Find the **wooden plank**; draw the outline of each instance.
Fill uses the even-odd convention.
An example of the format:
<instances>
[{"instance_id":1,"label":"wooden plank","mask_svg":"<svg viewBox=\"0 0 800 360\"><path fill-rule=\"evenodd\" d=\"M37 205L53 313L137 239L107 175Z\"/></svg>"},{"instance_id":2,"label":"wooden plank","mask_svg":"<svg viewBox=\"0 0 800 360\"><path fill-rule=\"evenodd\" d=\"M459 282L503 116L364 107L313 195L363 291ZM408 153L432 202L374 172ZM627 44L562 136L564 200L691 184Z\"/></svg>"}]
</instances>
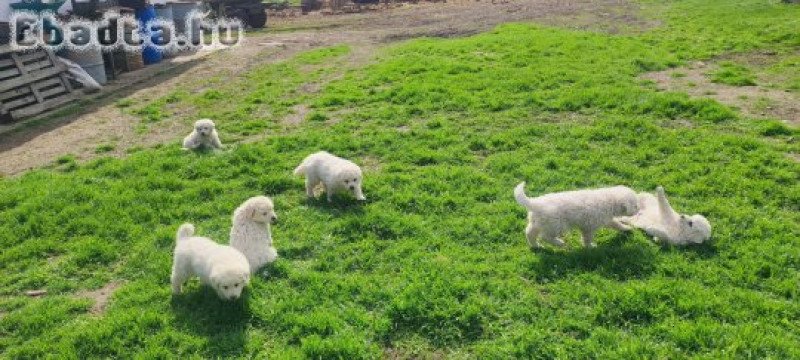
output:
<instances>
[{"instance_id":1,"label":"wooden plank","mask_svg":"<svg viewBox=\"0 0 800 360\"><path fill-rule=\"evenodd\" d=\"M45 49L48 56L54 65L55 67L59 67L63 68L62 72L60 75L63 84L66 88L68 92L72 92L74 90L70 81L67 75L67 68L58 58L53 51L49 49Z\"/></svg>"},{"instance_id":2,"label":"wooden plank","mask_svg":"<svg viewBox=\"0 0 800 360\"><path fill-rule=\"evenodd\" d=\"M52 63L49 59L45 59L27 64L24 67L26 73L31 73L44 68L51 67Z\"/></svg>"},{"instance_id":3,"label":"wooden plank","mask_svg":"<svg viewBox=\"0 0 800 360\"><path fill-rule=\"evenodd\" d=\"M32 95L28 95L28 96L23 97L12 100L4 103L5 106L10 109L19 108L29 104L35 104L37 103L37 99L36 97Z\"/></svg>"},{"instance_id":4,"label":"wooden plank","mask_svg":"<svg viewBox=\"0 0 800 360\"><path fill-rule=\"evenodd\" d=\"M15 67L8 70L6 70L0 71L0 79L4 79L16 76L21 75L20 70Z\"/></svg>"},{"instance_id":5,"label":"wooden plank","mask_svg":"<svg viewBox=\"0 0 800 360\"><path fill-rule=\"evenodd\" d=\"M26 87L21 87L14 89L8 91L3 93L0 93L0 102L11 98L18 97L24 95L30 94L32 92L31 91L30 87L24 86Z\"/></svg>"},{"instance_id":6,"label":"wooden plank","mask_svg":"<svg viewBox=\"0 0 800 360\"><path fill-rule=\"evenodd\" d=\"M13 51L10 45L0 45L0 55L10 53Z\"/></svg>"},{"instance_id":7,"label":"wooden plank","mask_svg":"<svg viewBox=\"0 0 800 360\"><path fill-rule=\"evenodd\" d=\"M41 49L34 52L9 52L5 49L0 49L0 69L5 69L0 72L0 90L0 111L17 119L27 117L41 113L57 107L74 100L76 98L66 72L67 68L57 58L53 52L47 49Z\"/></svg>"},{"instance_id":8,"label":"wooden plank","mask_svg":"<svg viewBox=\"0 0 800 360\"><path fill-rule=\"evenodd\" d=\"M32 89L33 94L37 101L38 102L40 103L44 101L45 100L44 98L36 88L31 87Z\"/></svg>"},{"instance_id":9,"label":"wooden plank","mask_svg":"<svg viewBox=\"0 0 800 360\"><path fill-rule=\"evenodd\" d=\"M55 95L68 93L67 89L62 84L58 83L60 84L56 87L45 90L43 90L39 92L42 97L46 99L53 97Z\"/></svg>"},{"instance_id":10,"label":"wooden plank","mask_svg":"<svg viewBox=\"0 0 800 360\"><path fill-rule=\"evenodd\" d=\"M62 82L63 85L67 88L69 92L72 92L74 90L70 81L68 77L66 72L62 72L60 75Z\"/></svg>"},{"instance_id":11,"label":"wooden plank","mask_svg":"<svg viewBox=\"0 0 800 360\"><path fill-rule=\"evenodd\" d=\"M48 57L48 54L44 51L38 50L38 51L22 53L16 53L12 55L12 58L16 56L18 60L23 63L27 63L33 61L39 61Z\"/></svg>"},{"instance_id":12,"label":"wooden plank","mask_svg":"<svg viewBox=\"0 0 800 360\"><path fill-rule=\"evenodd\" d=\"M46 79L32 84L32 87L36 89L37 90L43 90L43 89L51 87L55 85L63 85L61 80L60 77L54 77L52 78Z\"/></svg>"},{"instance_id":13,"label":"wooden plank","mask_svg":"<svg viewBox=\"0 0 800 360\"><path fill-rule=\"evenodd\" d=\"M45 49L45 52L47 52L47 55L56 67L60 67L65 68L61 74L61 82L67 89L67 91L71 92L76 89L72 89L72 84L69 80L69 78L67 75L67 66L61 62L53 51L49 49Z\"/></svg>"},{"instance_id":14,"label":"wooden plank","mask_svg":"<svg viewBox=\"0 0 800 360\"><path fill-rule=\"evenodd\" d=\"M51 99L39 104L32 106L27 107L22 109L11 111L11 115L16 119L25 117L35 115L54 108L69 102L73 101L76 97L72 94L66 94L63 96Z\"/></svg>"},{"instance_id":15,"label":"wooden plank","mask_svg":"<svg viewBox=\"0 0 800 360\"><path fill-rule=\"evenodd\" d=\"M13 79L0 82L0 93L11 89L29 84L36 81L57 75L62 72L62 69L58 67L52 67L34 73L22 75Z\"/></svg>"},{"instance_id":16,"label":"wooden plank","mask_svg":"<svg viewBox=\"0 0 800 360\"><path fill-rule=\"evenodd\" d=\"M20 59L20 55L16 53L11 53L11 58L15 63L20 73L24 75L26 73L24 67L23 61Z\"/></svg>"}]
</instances>

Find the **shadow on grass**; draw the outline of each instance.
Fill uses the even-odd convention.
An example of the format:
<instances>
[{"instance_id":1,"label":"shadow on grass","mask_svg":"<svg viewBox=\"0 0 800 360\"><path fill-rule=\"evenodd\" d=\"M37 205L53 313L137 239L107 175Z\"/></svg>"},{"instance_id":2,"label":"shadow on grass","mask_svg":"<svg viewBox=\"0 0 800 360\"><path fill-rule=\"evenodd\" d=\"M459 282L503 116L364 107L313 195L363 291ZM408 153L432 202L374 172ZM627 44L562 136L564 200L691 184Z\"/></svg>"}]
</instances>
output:
<instances>
[{"instance_id":1,"label":"shadow on grass","mask_svg":"<svg viewBox=\"0 0 800 360\"><path fill-rule=\"evenodd\" d=\"M173 297L171 305L172 309L175 314L176 326L184 331L203 336L208 338L208 355L214 358L226 358L241 355L246 344L245 331L251 316L249 310L249 294L247 288L240 299L233 301L224 301L219 299L214 291L207 286L202 286L198 289L188 289L181 295Z\"/></svg>"},{"instance_id":2,"label":"shadow on grass","mask_svg":"<svg viewBox=\"0 0 800 360\"><path fill-rule=\"evenodd\" d=\"M324 193L316 198L307 198L303 201L305 205L333 214L337 214L345 212L350 213L363 214L364 210L363 208L369 200L365 201L360 201L356 200L351 196L344 194L335 194L333 197L332 202L328 202L325 194Z\"/></svg>"},{"instance_id":3,"label":"shadow on grass","mask_svg":"<svg viewBox=\"0 0 800 360\"><path fill-rule=\"evenodd\" d=\"M547 248L535 251L539 260L532 264L531 275L541 282L546 282L584 273L591 273L618 280L622 280L643 277L653 272L655 268L654 262L659 250L654 246L633 240L631 235L617 234L611 242L599 244L597 248L589 248L569 249L565 251L558 251Z\"/></svg>"},{"instance_id":4,"label":"shadow on grass","mask_svg":"<svg viewBox=\"0 0 800 360\"><path fill-rule=\"evenodd\" d=\"M201 146L201 147L194 149L183 149L181 150L194 155L201 156L210 156L223 153L226 149L216 149L209 147L205 146Z\"/></svg>"},{"instance_id":5,"label":"shadow on grass","mask_svg":"<svg viewBox=\"0 0 800 360\"><path fill-rule=\"evenodd\" d=\"M685 254L689 254L693 257L701 259L709 259L718 256L718 249L714 245L713 241L700 244L696 244L681 246L675 246L667 244L662 244L660 245L663 251L668 252L681 252Z\"/></svg>"},{"instance_id":6,"label":"shadow on grass","mask_svg":"<svg viewBox=\"0 0 800 360\"><path fill-rule=\"evenodd\" d=\"M291 244L283 248L279 252L279 257L290 260L306 260L311 259L314 253L314 246L310 244L298 245Z\"/></svg>"}]
</instances>

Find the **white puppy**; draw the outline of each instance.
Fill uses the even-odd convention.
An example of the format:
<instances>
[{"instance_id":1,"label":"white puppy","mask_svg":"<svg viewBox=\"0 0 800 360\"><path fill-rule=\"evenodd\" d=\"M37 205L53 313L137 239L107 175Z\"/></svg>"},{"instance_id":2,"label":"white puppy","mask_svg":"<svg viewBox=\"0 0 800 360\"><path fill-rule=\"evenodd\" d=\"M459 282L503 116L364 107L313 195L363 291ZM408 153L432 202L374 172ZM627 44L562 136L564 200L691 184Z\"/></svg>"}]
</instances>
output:
<instances>
[{"instance_id":1,"label":"white puppy","mask_svg":"<svg viewBox=\"0 0 800 360\"><path fill-rule=\"evenodd\" d=\"M171 279L173 294L180 294L184 283L193 276L197 276L201 282L212 287L221 299L226 300L237 299L241 294L244 287L249 283L250 275L248 262L244 255L232 247L218 244L207 238L194 236L194 226L190 224L183 224L177 232Z\"/></svg>"},{"instance_id":2,"label":"white puppy","mask_svg":"<svg viewBox=\"0 0 800 360\"><path fill-rule=\"evenodd\" d=\"M277 221L277 216L274 211L273 203L268 197L262 196L249 198L234 211L230 236L230 245L246 256L250 267L250 273L254 273L266 264L275 261L278 256L277 251L273 246L270 224Z\"/></svg>"},{"instance_id":3,"label":"white puppy","mask_svg":"<svg viewBox=\"0 0 800 360\"><path fill-rule=\"evenodd\" d=\"M620 221L641 229L656 240L660 240L674 245L699 244L711 238L711 225L707 219L701 215L688 215L680 214L673 210L667 199L663 187L659 186L656 191L656 196L649 193L642 193L638 194L640 212L633 216L619 219Z\"/></svg>"},{"instance_id":4,"label":"white puppy","mask_svg":"<svg viewBox=\"0 0 800 360\"><path fill-rule=\"evenodd\" d=\"M195 122L193 131L183 139L183 148L186 150L194 150L203 147L207 147L213 149L220 149L222 145L219 138L217 130L215 128L215 123L209 119L202 119Z\"/></svg>"},{"instance_id":5,"label":"white puppy","mask_svg":"<svg viewBox=\"0 0 800 360\"><path fill-rule=\"evenodd\" d=\"M328 202L332 201L332 197L334 193L342 191L351 192L357 200L367 200L362 192L362 173L360 167L354 163L348 160L340 158L324 151L321 151L310 155L304 159L300 165L294 171L295 175L306 175L306 190L308 197L314 197L314 188L321 183L327 196Z\"/></svg>"},{"instance_id":6,"label":"white puppy","mask_svg":"<svg viewBox=\"0 0 800 360\"><path fill-rule=\"evenodd\" d=\"M629 216L638 212L636 193L629 188L624 186L553 193L534 198L528 198L523 191L526 183L522 182L514 190L516 201L528 210L528 224L525 231L528 243L533 248L540 248L539 237L554 245L561 246L566 245L560 237L571 228L578 228L581 232L584 245L588 247L594 247L593 237L596 230L602 227L610 227L624 231L632 229L613 218L620 216Z\"/></svg>"}]
</instances>

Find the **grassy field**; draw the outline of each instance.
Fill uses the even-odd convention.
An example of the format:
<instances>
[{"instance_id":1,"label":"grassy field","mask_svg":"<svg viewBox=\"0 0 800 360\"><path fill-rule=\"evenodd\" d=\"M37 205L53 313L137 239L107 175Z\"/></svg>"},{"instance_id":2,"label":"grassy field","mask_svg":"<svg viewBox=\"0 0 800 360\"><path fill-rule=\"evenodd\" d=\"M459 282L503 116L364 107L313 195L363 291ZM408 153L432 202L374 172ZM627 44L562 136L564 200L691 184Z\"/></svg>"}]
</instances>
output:
<instances>
[{"instance_id":1,"label":"grassy field","mask_svg":"<svg viewBox=\"0 0 800 360\"><path fill-rule=\"evenodd\" d=\"M638 75L728 53L766 49L787 54L799 48L800 7L765 1L646 1L645 15L660 19L661 26L638 35L609 35L522 24L507 24L487 33L463 39L418 39L383 48L373 64L337 75L351 50L344 45L313 51L234 79L209 79L209 90L195 94L181 90L148 104L120 103L149 123L166 120L174 107L193 107L199 116L215 118L229 149L214 154L181 152L177 142L81 164L66 156L51 168L0 181L0 355L7 358L170 358L396 358L800 358L800 165L787 154L800 152L799 131L771 119L748 119L717 102L658 91ZM525 212L510 196L514 184L526 179L529 194L617 184L649 191L663 184L678 211L705 214L715 226L713 243L684 248L660 247L640 233L600 232L596 249L583 249L577 232L567 236L568 248L530 252L524 239ZM272 229L281 258L253 281L243 300L227 304L193 281L182 296L170 296L169 274L175 229L185 220L196 224L199 233L226 243L233 208L258 193L273 196L281 223ZM290 174L304 156L321 148L352 159L364 166L366 204L343 197L333 204L305 199L302 180ZM104 312L91 312L92 302L78 294L110 283L120 284ZM280 121L301 104L311 109L304 122L291 128ZM44 288L49 293L41 298L25 297L23 291ZM325 83L318 93L302 91L310 83ZM787 60L788 78L797 79L799 70ZM233 143L266 132L258 141Z\"/></svg>"}]
</instances>

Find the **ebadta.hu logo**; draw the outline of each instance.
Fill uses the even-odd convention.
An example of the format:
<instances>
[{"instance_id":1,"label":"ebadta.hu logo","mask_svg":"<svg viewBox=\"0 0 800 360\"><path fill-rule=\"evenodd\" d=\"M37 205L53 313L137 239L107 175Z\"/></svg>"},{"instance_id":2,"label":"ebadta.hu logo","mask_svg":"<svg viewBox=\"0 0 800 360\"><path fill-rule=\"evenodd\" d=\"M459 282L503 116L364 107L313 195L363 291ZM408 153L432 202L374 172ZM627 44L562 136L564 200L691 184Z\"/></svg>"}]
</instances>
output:
<instances>
[{"instance_id":1,"label":"ebadta.hu logo","mask_svg":"<svg viewBox=\"0 0 800 360\"><path fill-rule=\"evenodd\" d=\"M210 19L198 11L189 12L182 23L156 17L154 13L150 16L134 16L113 11L104 12L101 18L94 20L73 16L64 16L52 11L39 12L14 9L9 17L11 47L16 50L46 47L56 50L64 48L80 51L99 48L105 51L123 48L128 51L136 51L146 47L153 47L166 52L202 49L216 49L239 45L244 40L244 25L239 19ZM97 0L72 0L79 3Z\"/></svg>"}]
</instances>

